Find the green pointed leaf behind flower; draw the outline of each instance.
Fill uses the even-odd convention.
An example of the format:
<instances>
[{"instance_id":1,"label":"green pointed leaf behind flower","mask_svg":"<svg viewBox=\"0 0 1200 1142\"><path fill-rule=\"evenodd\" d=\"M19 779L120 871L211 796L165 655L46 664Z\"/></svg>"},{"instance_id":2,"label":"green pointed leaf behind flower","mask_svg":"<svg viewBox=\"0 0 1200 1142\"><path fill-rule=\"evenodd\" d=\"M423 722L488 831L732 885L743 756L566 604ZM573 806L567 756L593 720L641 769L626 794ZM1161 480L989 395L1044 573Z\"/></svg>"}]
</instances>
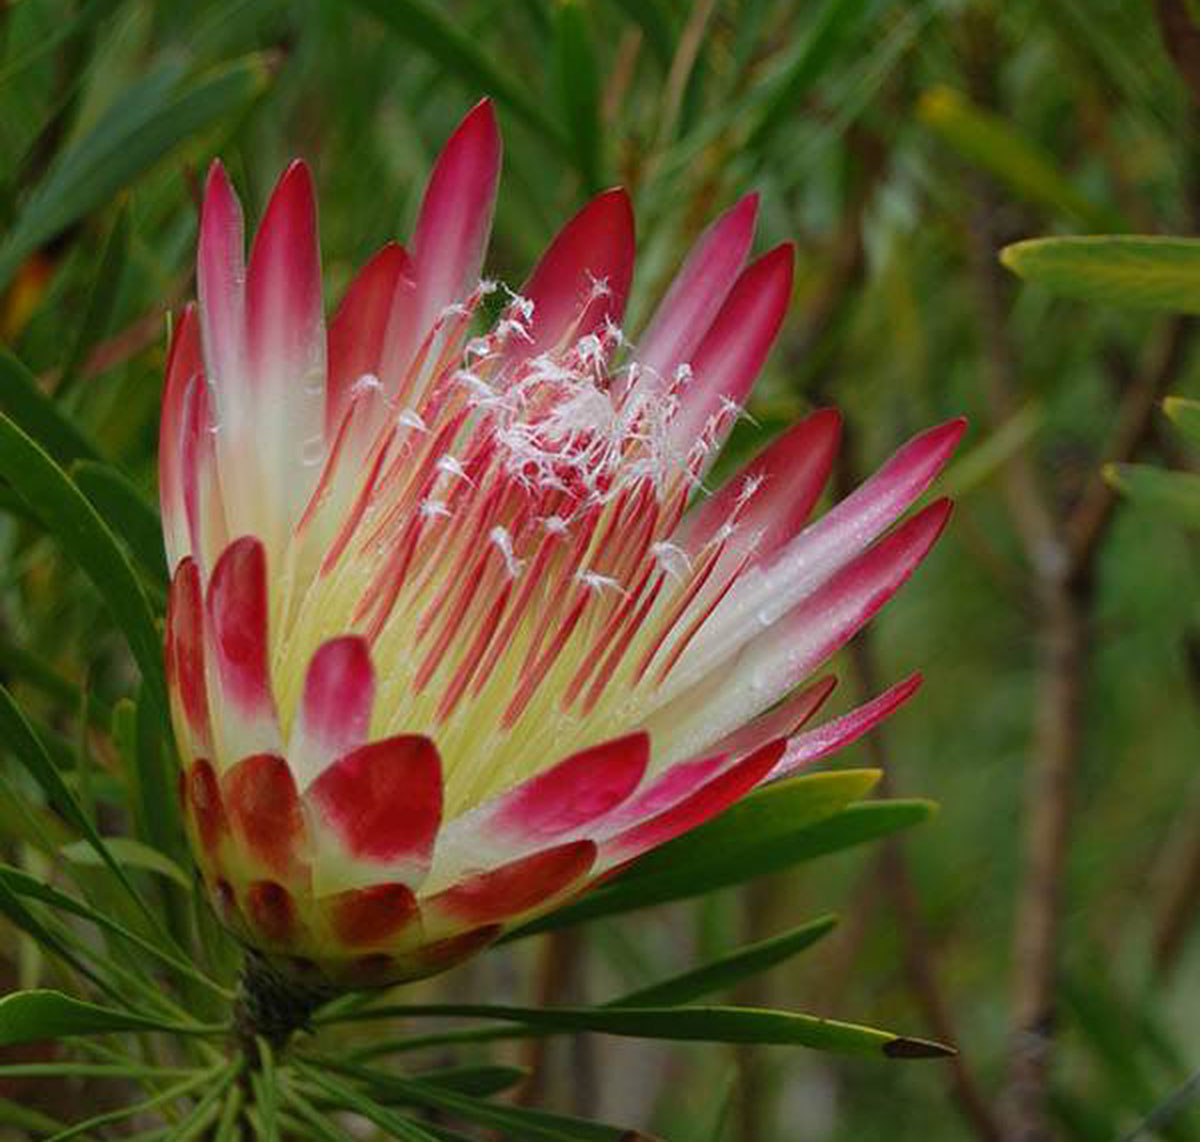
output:
<instances>
[{"instance_id":1,"label":"green pointed leaf behind flower","mask_svg":"<svg viewBox=\"0 0 1200 1142\"><path fill-rule=\"evenodd\" d=\"M370 12L397 35L421 48L449 72L457 76L472 90L487 92L516 112L547 139L557 144L562 142L561 133L522 83L495 64L492 57L446 13L427 0L357 0L359 6Z\"/></svg>"},{"instance_id":2,"label":"green pointed leaf behind flower","mask_svg":"<svg viewBox=\"0 0 1200 1142\"><path fill-rule=\"evenodd\" d=\"M79 323L72 346L63 364L54 392L56 401L60 401L72 389L79 378L89 351L106 333L119 295L120 279L125 267L130 238L127 203L122 201L117 218L105 244L83 316Z\"/></svg>"},{"instance_id":3,"label":"green pointed leaf behind flower","mask_svg":"<svg viewBox=\"0 0 1200 1142\"><path fill-rule=\"evenodd\" d=\"M1105 478L1115 487L1141 508L1166 514L1177 522L1193 528L1200 528L1200 476L1189 473L1164 470L1151 465L1111 465L1105 468Z\"/></svg>"},{"instance_id":4,"label":"green pointed leaf behind flower","mask_svg":"<svg viewBox=\"0 0 1200 1142\"><path fill-rule=\"evenodd\" d=\"M559 1007L547 1008L484 1004L413 1004L369 1008L341 1015L339 1022L390 1017L456 1017L499 1020L549 1032L593 1032L617 1036L662 1040L801 1046L842 1053L910 1057L931 1057L949 1054L949 1049L873 1028L787 1011L729 1006L631 1007Z\"/></svg>"},{"instance_id":5,"label":"green pointed leaf behind flower","mask_svg":"<svg viewBox=\"0 0 1200 1142\"><path fill-rule=\"evenodd\" d=\"M153 583L165 591L168 581L161 521L158 512L131 481L112 466L98 461L84 460L74 464L70 471L73 480L112 530L127 546L131 555Z\"/></svg>"},{"instance_id":6,"label":"green pointed leaf behind flower","mask_svg":"<svg viewBox=\"0 0 1200 1142\"><path fill-rule=\"evenodd\" d=\"M16 895L35 899L54 909L94 924L99 928L128 942L139 951L187 978L222 996L228 996L226 989L207 977L196 967L133 931L109 915L37 878L23 870L0 863L0 886Z\"/></svg>"},{"instance_id":7,"label":"green pointed leaf behind flower","mask_svg":"<svg viewBox=\"0 0 1200 1142\"><path fill-rule=\"evenodd\" d=\"M116 623L124 635L141 670L148 694L165 726L169 716L160 638L146 594L126 555L115 536L81 492L44 449L8 417L0 413L0 474L14 487L68 556L86 573L105 600Z\"/></svg>"},{"instance_id":8,"label":"green pointed leaf behind flower","mask_svg":"<svg viewBox=\"0 0 1200 1142\"><path fill-rule=\"evenodd\" d=\"M17 358L0 346L0 410L41 446L60 464L67 464L78 459L96 459L98 455L96 448L65 413L41 390L36 379Z\"/></svg>"},{"instance_id":9,"label":"green pointed leaf behind flower","mask_svg":"<svg viewBox=\"0 0 1200 1142\"><path fill-rule=\"evenodd\" d=\"M111 854L124 866L162 875L186 890L190 890L192 886L191 877L173 861L157 850L131 838L115 836L106 838L105 845ZM80 841L65 846L61 851L63 856L73 863L91 866L101 866L105 863L87 843Z\"/></svg>"},{"instance_id":10,"label":"green pointed leaf behind flower","mask_svg":"<svg viewBox=\"0 0 1200 1142\"><path fill-rule=\"evenodd\" d=\"M1116 235L1032 239L1007 246L1000 255L1004 264L1026 281L1037 283L1053 292L1074 299L1123 307L1200 314L1200 240Z\"/></svg>"},{"instance_id":11,"label":"green pointed leaf behind flower","mask_svg":"<svg viewBox=\"0 0 1200 1142\"><path fill-rule=\"evenodd\" d=\"M607 1003L605 1007L661 1007L682 1004L719 990L726 990L742 980L760 974L785 961L814 944L832 931L836 924L836 917L824 916L786 932L745 946L694 969L629 993Z\"/></svg>"},{"instance_id":12,"label":"green pointed leaf behind flower","mask_svg":"<svg viewBox=\"0 0 1200 1142\"><path fill-rule=\"evenodd\" d=\"M57 991L43 989L15 992L0 999L0 1047L72 1036L101 1034L110 1032L160 1030L183 1034L208 1033L218 1029L176 1023L78 1000Z\"/></svg>"},{"instance_id":13,"label":"green pointed leaf behind flower","mask_svg":"<svg viewBox=\"0 0 1200 1142\"><path fill-rule=\"evenodd\" d=\"M262 56L252 54L189 82L180 67L170 63L126 90L83 137L66 149L20 213L15 226L0 245L0 287L6 285L25 258L40 245L116 195L186 139L217 124L228 122L243 110L265 89L269 74Z\"/></svg>"},{"instance_id":14,"label":"green pointed leaf behind flower","mask_svg":"<svg viewBox=\"0 0 1200 1142\"><path fill-rule=\"evenodd\" d=\"M763 787L723 813L720 817L646 855L623 875L559 910L517 929L506 939L514 939L600 917L703 894L832 851L869 840L926 819L934 809L926 802L883 802L851 806L851 802L867 793L881 776L878 770L848 770L804 775Z\"/></svg>"},{"instance_id":15,"label":"green pointed leaf behind flower","mask_svg":"<svg viewBox=\"0 0 1200 1142\"><path fill-rule=\"evenodd\" d=\"M1119 230L1124 228L1122 220L1110 211L1095 204L1077 190L1074 185L1058 168L1053 156L1040 145L1027 138L1010 122L975 105L965 96L947 87L936 87L923 94L918 106L918 116L946 142L968 161L986 170L1009 190L1025 200L1073 218L1090 229Z\"/></svg>"}]
</instances>

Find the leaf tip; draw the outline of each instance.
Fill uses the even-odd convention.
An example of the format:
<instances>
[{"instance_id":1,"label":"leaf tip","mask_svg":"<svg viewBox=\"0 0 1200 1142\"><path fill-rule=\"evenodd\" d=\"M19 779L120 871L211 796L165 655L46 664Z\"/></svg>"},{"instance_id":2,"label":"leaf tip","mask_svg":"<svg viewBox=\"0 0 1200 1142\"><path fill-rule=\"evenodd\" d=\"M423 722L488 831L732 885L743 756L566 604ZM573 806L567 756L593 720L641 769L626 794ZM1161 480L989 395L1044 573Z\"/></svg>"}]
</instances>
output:
<instances>
[{"instance_id":1,"label":"leaf tip","mask_svg":"<svg viewBox=\"0 0 1200 1142\"><path fill-rule=\"evenodd\" d=\"M930 1040L908 1037L896 1037L884 1043L882 1047L883 1054L888 1058L905 1059L947 1058L957 1054L956 1048Z\"/></svg>"}]
</instances>

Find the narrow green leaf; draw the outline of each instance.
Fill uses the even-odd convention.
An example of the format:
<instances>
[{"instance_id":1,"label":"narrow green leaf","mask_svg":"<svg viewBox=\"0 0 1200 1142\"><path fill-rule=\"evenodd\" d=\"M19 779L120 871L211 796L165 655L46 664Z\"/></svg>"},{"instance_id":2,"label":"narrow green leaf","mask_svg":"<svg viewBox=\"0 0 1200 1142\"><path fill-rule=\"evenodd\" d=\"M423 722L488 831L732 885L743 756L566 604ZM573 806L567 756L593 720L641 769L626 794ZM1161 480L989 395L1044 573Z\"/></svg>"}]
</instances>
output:
<instances>
[{"instance_id":1,"label":"narrow green leaf","mask_svg":"<svg viewBox=\"0 0 1200 1142\"><path fill-rule=\"evenodd\" d=\"M912 825L933 812L928 803L882 802L845 807L878 781L879 771L857 770L806 775L763 788L736 805L715 820L645 856L624 875L568 905L514 931L509 940L604 916L702 894Z\"/></svg>"},{"instance_id":2,"label":"narrow green leaf","mask_svg":"<svg viewBox=\"0 0 1200 1142\"><path fill-rule=\"evenodd\" d=\"M244 1095L240 1084L235 1084L227 1090L223 1107L213 1137L213 1142L232 1142L240 1136L238 1121L244 1102Z\"/></svg>"},{"instance_id":3,"label":"narrow green leaf","mask_svg":"<svg viewBox=\"0 0 1200 1142\"><path fill-rule=\"evenodd\" d=\"M747 143L748 151L759 151L769 136L796 114L804 99L870 8L866 0L826 0L801 43L779 87L758 116Z\"/></svg>"},{"instance_id":4,"label":"narrow green leaf","mask_svg":"<svg viewBox=\"0 0 1200 1142\"><path fill-rule=\"evenodd\" d=\"M143 1113L180 1098L209 1082L215 1080L219 1072L218 1068L201 1074L167 1088L148 1098L134 1103L130 1103L80 1122L52 1136L47 1142L64 1142L96 1129Z\"/></svg>"},{"instance_id":5,"label":"narrow green leaf","mask_svg":"<svg viewBox=\"0 0 1200 1142\"><path fill-rule=\"evenodd\" d=\"M451 1067L417 1073L410 1076L416 1081L475 1097L487 1098L509 1089L528 1077L529 1071L523 1067L495 1065Z\"/></svg>"},{"instance_id":6,"label":"narrow green leaf","mask_svg":"<svg viewBox=\"0 0 1200 1142\"><path fill-rule=\"evenodd\" d=\"M600 84L592 35L585 6L580 0L560 0L557 10L554 41L555 53L555 66L571 149L582 180L590 194L600 190L602 179L600 112Z\"/></svg>"},{"instance_id":7,"label":"narrow green leaf","mask_svg":"<svg viewBox=\"0 0 1200 1142\"><path fill-rule=\"evenodd\" d=\"M55 390L55 398L60 401L74 387L89 351L107 333L116 301L128 250L129 234L127 205L123 203L103 249L98 269L94 277L90 294L71 349L63 365Z\"/></svg>"},{"instance_id":8,"label":"narrow green leaf","mask_svg":"<svg viewBox=\"0 0 1200 1142\"><path fill-rule=\"evenodd\" d=\"M7 690L0 684L0 740L25 768L42 789L50 803L67 822L80 833L99 859L114 875L131 897L149 917L149 911L126 872L114 857L96 829L64 782L35 732Z\"/></svg>"},{"instance_id":9,"label":"narrow green leaf","mask_svg":"<svg viewBox=\"0 0 1200 1142\"><path fill-rule=\"evenodd\" d=\"M226 1028L199 1024L187 1024L158 1019L78 1000L53 990L30 990L11 993L0 1000L0 1047L49 1039L123 1031L146 1031L159 1030L188 1035L222 1033Z\"/></svg>"},{"instance_id":10,"label":"narrow green leaf","mask_svg":"<svg viewBox=\"0 0 1200 1142\"><path fill-rule=\"evenodd\" d=\"M375 1101L355 1087L334 1078L325 1071L315 1067L303 1066L303 1073L310 1082L347 1108L358 1113L403 1142L437 1142L434 1138L417 1123L400 1115Z\"/></svg>"},{"instance_id":11,"label":"narrow green leaf","mask_svg":"<svg viewBox=\"0 0 1200 1142\"><path fill-rule=\"evenodd\" d=\"M761 974L811 946L830 932L836 924L836 917L831 915L822 917L784 933L743 947L694 969L622 996L603 1005L607 1007L668 1007L689 1002L704 995L730 988L743 979Z\"/></svg>"},{"instance_id":12,"label":"narrow green leaf","mask_svg":"<svg viewBox=\"0 0 1200 1142\"><path fill-rule=\"evenodd\" d=\"M487 1102L390 1074L322 1057L317 1068L310 1061L301 1065L307 1079L332 1094L356 1089L329 1077L329 1070L366 1082L375 1094L397 1098L432 1109L448 1112L469 1121L510 1133L524 1142L534 1139L552 1139L558 1142L620 1142L623 1132L615 1128L559 1115L550 1115ZM380 1126L385 1124L377 1118L373 1118ZM371 1104L382 1111L376 1102Z\"/></svg>"},{"instance_id":13,"label":"narrow green leaf","mask_svg":"<svg viewBox=\"0 0 1200 1142\"><path fill-rule=\"evenodd\" d=\"M630 871L631 877L646 877L690 867L697 857L704 856L711 860L713 853L725 854L727 847L738 848L750 840L759 843L785 836L830 817L866 795L880 781L880 770L858 769L805 774L771 784L756 790L715 819L646 855Z\"/></svg>"},{"instance_id":14,"label":"narrow green leaf","mask_svg":"<svg viewBox=\"0 0 1200 1142\"><path fill-rule=\"evenodd\" d=\"M1200 401L1191 400L1176 396L1164 398L1163 407L1166 414L1180 431L1188 438L1193 445L1200 447Z\"/></svg>"},{"instance_id":15,"label":"narrow green leaf","mask_svg":"<svg viewBox=\"0 0 1200 1142\"><path fill-rule=\"evenodd\" d=\"M96 973L32 912L23 903L4 881L0 879L0 912L14 925L29 936L43 949L57 956L102 990L112 995L113 991L103 979Z\"/></svg>"},{"instance_id":16,"label":"narrow green leaf","mask_svg":"<svg viewBox=\"0 0 1200 1142\"><path fill-rule=\"evenodd\" d=\"M128 928L107 914L19 869L0 863L0 883L18 895L36 899L53 908L83 919L112 934L127 941L139 950L164 965L226 998L231 996L230 992L206 976L192 964L171 954Z\"/></svg>"},{"instance_id":17,"label":"narrow green leaf","mask_svg":"<svg viewBox=\"0 0 1200 1142\"><path fill-rule=\"evenodd\" d=\"M454 1017L501 1020L540 1030L562 1033L590 1032L646 1039L801 1046L843 1053L885 1055L893 1057L931 1057L948 1055L949 1049L921 1040L912 1040L881 1030L787 1011L721 1006L643 1007L565 1007L545 1008L466 1003L448 1004L392 1005L344 1015L342 1021L375 1017Z\"/></svg>"},{"instance_id":18,"label":"narrow green leaf","mask_svg":"<svg viewBox=\"0 0 1200 1142\"><path fill-rule=\"evenodd\" d=\"M1067 297L1096 303L1195 314L1200 313L1200 240L1116 235L1034 239L1007 246L1001 253L1002 262L1022 278Z\"/></svg>"},{"instance_id":19,"label":"narrow green leaf","mask_svg":"<svg viewBox=\"0 0 1200 1142\"><path fill-rule=\"evenodd\" d=\"M1192 528L1200 527L1200 476L1189 473L1164 470L1148 465L1128 465L1107 465L1104 470L1105 479L1141 508L1164 513L1176 522Z\"/></svg>"},{"instance_id":20,"label":"narrow green leaf","mask_svg":"<svg viewBox=\"0 0 1200 1142\"><path fill-rule=\"evenodd\" d=\"M43 448L60 464L68 464L77 459L98 459L97 449L40 387L37 381L21 362L6 349L0 346L0 410Z\"/></svg>"},{"instance_id":21,"label":"narrow green leaf","mask_svg":"<svg viewBox=\"0 0 1200 1142\"><path fill-rule=\"evenodd\" d=\"M116 836L105 838L105 845L112 856L124 866L151 872L164 876L186 890L192 889L192 878L172 860L159 851L131 838ZM79 841L63 847L61 854L73 863L81 865L102 866L106 863L87 842Z\"/></svg>"},{"instance_id":22,"label":"narrow green leaf","mask_svg":"<svg viewBox=\"0 0 1200 1142\"><path fill-rule=\"evenodd\" d=\"M627 17L638 24L651 51L664 72L669 71L674 55L674 38L670 20L662 0L614 0Z\"/></svg>"},{"instance_id":23,"label":"narrow green leaf","mask_svg":"<svg viewBox=\"0 0 1200 1142\"><path fill-rule=\"evenodd\" d=\"M68 1062L0 1064L0 1078L122 1078L133 1080L146 1078L159 1079L188 1076L194 1074L194 1068L112 1063L90 1063L79 1061Z\"/></svg>"},{"instance_id":24,"label":"narrow green leaf","mask_svg":"<svg viewBox=\"0 0 1200 1142\"><path fill-rule=\"evenodd\" d=\"M25 1132L25 1136L31 1138L35 1135L49 1134L66 1129L65 1124L36 1109L7 1098L0 1097L0 1127L9 1127Z\"/></svg>"},{"instance_id":25,"label":"narrow green leaf","mask_svg":"<svg viewBox=\"0 0 1200 1142\"><path fill-rule=\"evenodd\" d=\"M248 106L266 86L269 74L261 55L242 58L190 83L183 83L181 70L172 64L128 89L84 136L64 152L20 214L17 223L0 246L0 287L6 285L22 262L34 249L127 187L180 143L215 124L229 121Z\"/></svg>"},{"instance_id":26,"label":"narrow green leaf","mask_svg":"<svg viewBox=\"0 0 1200 1142\"><path fill-rule=\"evenodd\" d=\"M106 601L116 623L124 635L141 670L149 694L162 720L167 724L168 708L160 638L146 595L121 546L96 511L50 456L9 418L0 413L0 474L10 482L57 540L67 555L87 574Z\"/></svg>"},{"instance_id":27,"label":"narrow green leaf","mask_svg":"<svg viewBox=\"0 0 1200 1142\"><path fill-rule=\"evenodd\" d=\"M1090 229L1108 230L1125 228L1120 218L1082 195L1058 168L1052 155L1038 144L1022 135L1011 123L975 105L963 95L946 87L936 87L926 92L919 101L918 116L969 162L983 168L1021 198L1072 218Z\"/></svg>"},{"instance_id":28,"label":"narrow green leaf","mask_svg":"<svg viewBox=\"0 0 1200 1142\"><path fill-rule=\"evenodd\" d=\"M260 1118L260 1133L262 1142L279 1142L278 1118L277 1109L279 1098L278 1081L275 1067L273 1050L265 1038L259 1036L256 1041L259 1065L253 1072L251 1077L256 1096L256 1103Z\"/></svg>"},{"instance_id":29,"label":"narrow green leaf","mask_svg":"<svg viewBox=\"0 0 1200 1142\"><path fill-rule=\"evenodd\" d=\"M165 589L168 583L162 527L158 512L131 481L110 465L95 461L81 461L72 466L71 475L77 485L111 529L127 546L131 554L153 583Z\"/></svg>"},{"instance_id":30,"label":"narrow green leaf","mask_svg":"<svg viewBox=\"0 0 1200 1142\"><path fill-rule=\"evenodd\" d=\"M242 1069L243 1061L239 1059L226 1067L225 1071L214 1079L188 1113L177 1123L162 1135L162 1142L189 1142L201 1136L221 1113L218 1103L224 1098Z\"/></svg>"},{"instance_id":31,"label":"narrow green leaf","mask_svg":"<svg viewBox=\"0 0 1200 1142\"><path fill-rule=\"evenodd\" d=\"M345 1142L345 1133L340 1127L325 1115L297 1089L296 1084L289 1084L283 1092L287 1107L303 1122L296 1122L295 1126L301 1126L305 1129L293 1131L300 1137L310 1133L317 1142ZM345 1103L339 1099L329 1101L340 1109Z\"/></svg>"},{"instance_id":32,"label":"narrow green leaf","mask_svg":"<svg viewBox=\"0 0 1200 1142\"><path fill-rule=\"evenodd\" d=\"M446 13L426 0L357 0L359 5L373 14L394 33L425 51L449 72L456 75L472 90L480 90L492 95L516 112L550 141L561 145L562 135L521 82L495 65L492 57Z\"/></svg>"}]
</instances>

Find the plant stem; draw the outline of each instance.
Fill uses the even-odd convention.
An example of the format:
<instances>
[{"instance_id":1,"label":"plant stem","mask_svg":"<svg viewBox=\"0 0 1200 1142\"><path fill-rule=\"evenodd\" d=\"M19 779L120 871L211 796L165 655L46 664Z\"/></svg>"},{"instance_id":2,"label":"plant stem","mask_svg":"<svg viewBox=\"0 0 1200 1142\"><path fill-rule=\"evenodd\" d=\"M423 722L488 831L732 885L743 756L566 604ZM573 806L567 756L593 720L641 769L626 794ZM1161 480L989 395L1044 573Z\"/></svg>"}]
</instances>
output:
<instances>
[{"instance_id":1,"label":"plant stem","mask_svg":"<svg viewBox=\"0 0 1200 1142\"><path fill-rule=\"evenodd\" d=\"M305 985L283 975L257 952L247 949L234 1006L234 1034L236 1041L252 1068L260 1067L261 1061L257 1039L261 1036L277 1054L282 1051L297 1031L311 1029L310 1019L314 1011L337 994L336 990L326 985Z\"/></svg>"}]
</instances>

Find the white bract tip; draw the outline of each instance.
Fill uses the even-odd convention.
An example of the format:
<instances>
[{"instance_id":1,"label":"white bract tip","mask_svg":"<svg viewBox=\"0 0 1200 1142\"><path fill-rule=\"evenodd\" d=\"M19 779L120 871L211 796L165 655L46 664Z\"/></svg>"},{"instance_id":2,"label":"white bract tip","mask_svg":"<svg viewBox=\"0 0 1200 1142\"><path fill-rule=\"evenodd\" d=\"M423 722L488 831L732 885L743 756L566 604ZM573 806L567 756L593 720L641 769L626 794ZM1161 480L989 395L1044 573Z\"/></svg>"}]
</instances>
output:
<instances>
[{"instance_id":1,"label":"white bract tip","mask_svg":"<svg viewBox=\"0 0 1200 1142\"><path fill-rule=\"evenodd\" d=\"M400 425L408 427L421 432L428 432L428 428L424 420L416 410L406 407L399 412L397 416L397 421Z\"/></svg>"},{"instance_id":2,"label":"white bract tip","mask_svg":"<svg viewBox=\"0 0 1200 1142\"><path fill-rule=\"evenodd\" d=\"M436 466L439 471L466 482L474 487L474 483L464 470L459 460L451 455L447 454L440 457L436 462Z\"/></svg>"},{"instance_id":3,"label":"white bract tip","mask_svg":"<svg viewBox=\"0 0 1200 1142\"><path fill-rule=\"evenodd\" d=\"M514 578L518 575L523 565L522 561L517 558L514 551L512 537L508 530L502 526L495 526L489 534L489 540L501 553L504 560L509 577Z\"/></svg>"}]
</instances>

